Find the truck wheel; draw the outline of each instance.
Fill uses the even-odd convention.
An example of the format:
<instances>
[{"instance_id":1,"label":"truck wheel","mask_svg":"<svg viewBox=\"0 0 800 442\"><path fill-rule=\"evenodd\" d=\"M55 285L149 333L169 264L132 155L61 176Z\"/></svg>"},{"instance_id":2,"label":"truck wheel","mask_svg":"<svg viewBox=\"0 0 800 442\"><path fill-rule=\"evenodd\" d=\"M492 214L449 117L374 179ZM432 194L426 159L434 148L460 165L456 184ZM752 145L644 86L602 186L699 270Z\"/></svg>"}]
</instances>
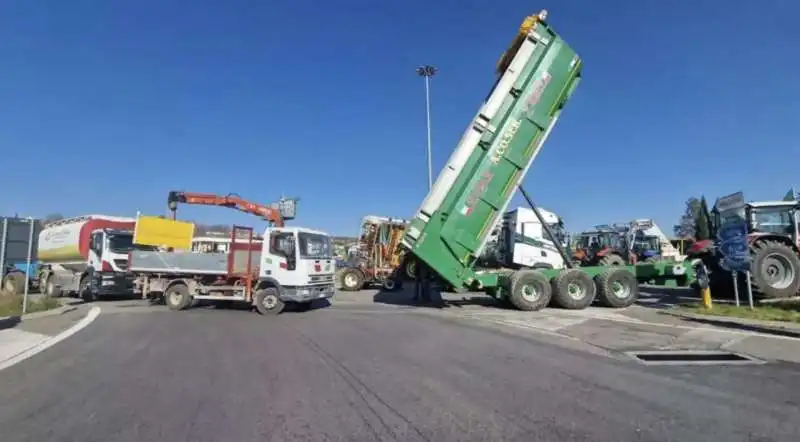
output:
<instances>
[{"instance_id":1,"label":"truck wheel","mask_svg":"<svg viewBox=\"0 0 800 442\"><path fill-rule=\"evenodd\" d=\"M751 266L753 291L758 292L767 298L786 298L794 296L800 291L800 259L791 247L779 242L771 241L761 241L751 245L751 255L753 259Z\"/></svg>"},{"instance_id":2,"label":"truck wheel","mask_svg":"<svg viewBox=\"0 0 800 442\"><path fill-rule=\"evenodd\" d=\"M536 311L540 310L548 305L552 296L552 292L551 287L546 277L539 272L531 270L524 270L513 273L510 280L509 300L513 306L522 311Z\"/></svg>"},{"instance_id":3,"label":"truck wheel","mask_svg":"<svg viewBox=\"0 0 800 442\"><path fill-rule=\"evenodd\" d=\"M25 278L23 274L15 271L7 274L4 281L3 286L3 290L11 294L20 294L24 293Z\"/></svg>"},{"instance_id":4,"label":"truck wheel","mask_svg":"<svg viewBox=\"0 0 800 442\"><path fill-rule=\"evenodd\" d=\"M96 295L91 291L90 284L90 279L88 276L84 276L81 280L79 286L78 294L83 301L87 303L96 301Z\"/></svg>"},{"instance_id":5,"label":"truck wheel","mask_svg":"<svg viewBox=\"0 0 800 442\"><path fill-rule=\"evenodd\" d=\"M364 277L363 273L359 270L355 268L350 268L343 271L341 277L341 285L343 290L348 291L356 291L361 290L364 284Z\"/></svg>"},{"instance_id":6,"label":"truck wheel","mask_svg":"<svg viewBox=\"0 0 800 442\"><path fill-rule=\"evenodd\" d=\"M417 262L412 258L408 257L403 263L403 273L402 271L403 276L409 280L415 280L417 275L416 276L417 268Z\"/></svg>"},{"instance_id":7,"label":"truck wheel","mask_svg":"<svg viewBox=\"0 0 800 442\"><path fill-rule=\"evenodd\" d=\"M599 301L603 306L613 308L622 308L627 307L635 303L638 298L639 290L638 281L633 273L624 267L617 269L609 269L597 275L596 282Z\"/></svg>"},{"instance_id":8,"label":"truck wheel","mask_svg":"<svg viewBox=\"0 0 800 442\"><path fill-rule=\"evenodd\" d=\"M282 312L284 306L284 302L280 300L278 288L272 287L267 287L256 291L254 298L254 303L258 313L265 316L270 315L276 315Z\"/></svg>"},{"instance_id":9,"label":"truck wheel","mask_svg":"<svg viewBox=\"0 0 800 442\"><path fill-rule=\"evenodd\" d=\"M183 284L175 284L169 287L168 287L164 294L165 302L168 308L172 310L186 310L192 303L192 297L189 293L188 287Z\"/></svg>"},{"instance_id":10,"label":"truck wheel","mask_svg":"<svg viewBox=\"0 0 800 442\"><path fill-rule=\"evenodd\" d=\"M611 254L601 258L598 262L598 266L618 266L625 265L624 259L620 256L616 254Z\"/></svg>"},{"instance_id":11,"label":"truck wheel","mask_svg":"<svg viewBox=\"0 0 800 442\"><path fill-rule=\"evenodd\" d=\"M553 300L556 306L566 309L578 310L587 308L593 302L596 292L596 288L593 280L588 274L578 269L566 269L552 280L553 296Z\"/></svg>"},{"instance_id":12,"label":"truck wheel","mask_svg":"<svg viewBox=\"0 0 800 442\"><path fill-rule=\"evenodd\" d=\"M402 284L396 281L392 278L391 277L384 280L382 286L385 291L387 291L391 292L399 290L402 286Z\"/></svg>"}]
</instances>

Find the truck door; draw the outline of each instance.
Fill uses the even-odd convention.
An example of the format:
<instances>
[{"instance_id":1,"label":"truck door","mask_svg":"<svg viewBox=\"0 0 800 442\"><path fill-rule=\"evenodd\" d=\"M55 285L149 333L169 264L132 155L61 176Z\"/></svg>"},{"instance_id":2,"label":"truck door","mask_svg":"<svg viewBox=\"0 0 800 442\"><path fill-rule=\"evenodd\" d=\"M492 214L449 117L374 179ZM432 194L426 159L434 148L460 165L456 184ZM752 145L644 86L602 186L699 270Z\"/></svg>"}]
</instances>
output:
<instances>
[{"instance_id":1,"label":"truck door","mask_svg":"<svg viewBox=\"0 0 800 442\"><path fill-rule=\"evenodd\" d=\"M300 284L297 277L296 237L292 231L274 230L270 231L264 247L265 252L262 257L261 272L263 276L274 278L282 285L294 286Z\"/></svg>"},{"instance_id":2,"label":"truck door","mask_svg":"<svg viewBox=\"0 0 800 442\"><path fill-rule=\"evenodd\" d=\"M102 271L102 260L104 245L104 234L102 231L92 232L88 257L88 266L92 268L96 271Z\"/></svg>"}]
</instances>

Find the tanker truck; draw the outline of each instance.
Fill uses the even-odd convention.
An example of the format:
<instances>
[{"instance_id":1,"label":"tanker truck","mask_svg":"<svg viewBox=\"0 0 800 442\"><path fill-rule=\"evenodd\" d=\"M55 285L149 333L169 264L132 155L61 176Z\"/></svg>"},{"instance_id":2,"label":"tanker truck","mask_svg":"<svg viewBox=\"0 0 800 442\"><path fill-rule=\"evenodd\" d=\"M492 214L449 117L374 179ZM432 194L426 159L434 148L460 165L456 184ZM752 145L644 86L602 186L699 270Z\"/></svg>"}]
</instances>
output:
<instances>
[{"instance_id":1,"label":"tanker truck","mask_svg":"<svg viewBox=\"0 0 800 442\"><path fill-rule=\"evenodd\" d=\"M107 295L119 295L132 293L134 288L132 276L127 274L128 254L135 248L140 249L144 246L134 246L133 235L136 219L132 218L100 215L87 215L79 217L60 220L49 224L40 232L37 249L39 262L38 284L42 293L50 297L71 296L77 295L88 301Z\"/></svg>"}]
</instances>

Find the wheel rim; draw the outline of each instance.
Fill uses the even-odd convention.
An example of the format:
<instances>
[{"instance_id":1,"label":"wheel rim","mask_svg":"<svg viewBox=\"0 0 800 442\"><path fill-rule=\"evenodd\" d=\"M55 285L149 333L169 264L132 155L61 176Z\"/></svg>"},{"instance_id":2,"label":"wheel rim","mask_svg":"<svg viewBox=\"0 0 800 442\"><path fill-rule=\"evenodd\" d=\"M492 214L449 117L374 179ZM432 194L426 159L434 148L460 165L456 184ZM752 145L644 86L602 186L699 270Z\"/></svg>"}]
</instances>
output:
<instances>
[{"instance_id":1,"label":"wheel rim","mask_svg":"<svg viewBox=\"0 0 800 442\"><path fill-rule=\"evenodd\" d=\"M792 284L796 277L795 270L790 261L785 257L779 254L770 254L764 260L762 266L763 272L768 285L773 288L778 289L783 289L788 287Z\"/></svg>"},{"instance_id":2,"label":"wheel rim","mask_svg":"<svg viewBox=\"0 0 800 442\"><path fill-rule=\"evenodd\" d=\"M584 298L586 293L583 287L579 284L573 282L569 284L568 283L567 292L570 297L575 300L580 300Z\"/></svg>"},{"instance_id":3,"label":"wheel rim","mask_svg":"<svg viewBox=\"0 0 800 442\"><path fill-rule=\"evenodd\" d=\"M626 285L618 281L614 281L611 285L611 294L615 297L621 299L625 299L629 296L630 292L630 288Z\"/></svg>"},{"instance_id":4,"label":"wheel rim","mask_svg":"<svg viewBox=\"0 0 800 442\"><path fill-rule=\"evenodd\" d=\"M277 306L278 300L276 296L271 294L269 294L265 296L264 297L261 304L265 309L269 310L273 309Z\"/></svg>"},{"instance_id":5,"label":"wheel rim","mask_svg":"<svg viewBox=\"0 0 800 442\"><path fill-rule=\"evenodd\" d=\"M521 293L522 297L525 301L530 302L534 302L538 301L541 295L535 286L530 284L522 286Z\"/></svg>"},{"instance_id":6,"label":"wheel rim","mask_svg":"<svg viewBox=\"0 0 800 442\"><path fill-rule=\"evenodd\" d=\"M172 305L176 305L180 304L181 300L182 297L180 293L176 292L172 292L171 294L170 292L169 300Z\"/></svg>"},{"instance_id":7,"label":"wheel rim","mask_svg":"<svg viewBox=\"0 0 800 442\"><path fill-rule=\"evenodd\" d=\"M409 278L415 278L416 274L416 262L412 261L407 264L406 269L406 273Z\"/></svg>"},{"instance_id":8,"label":"wheel rim","mask_svg":"<svg viewBox=\"0 0 800 442\"><path fill-rule=\"evenodd\" d=\"M345 274L344 281L345 285L349 287L355 287L357 284L357 278L355 274L350 273L346 275Z\"/></svg>"},{"instance_id":9,"label":"wheel rim","mask_svg":"<svg viewBox=\"0 0 800 442\"><path fill-rule=\"evenodd\" d=\"M395 286L395 284L393 280L389 279L384 282L384 286L385 288L390 290L394 288Z\"/></svg>"}]
</instances>

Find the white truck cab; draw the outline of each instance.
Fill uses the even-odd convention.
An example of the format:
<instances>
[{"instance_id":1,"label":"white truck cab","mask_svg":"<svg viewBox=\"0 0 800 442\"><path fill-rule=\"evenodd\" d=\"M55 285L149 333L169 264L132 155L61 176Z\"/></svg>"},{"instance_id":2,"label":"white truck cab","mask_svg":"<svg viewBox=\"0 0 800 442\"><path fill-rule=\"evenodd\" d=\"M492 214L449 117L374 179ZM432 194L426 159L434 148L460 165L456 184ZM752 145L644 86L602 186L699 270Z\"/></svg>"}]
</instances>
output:
<instances>
[{"instance_id":1,"label":"white truck cab","mask_svg":"<svg viewBox=\"0 0 800 442\"><path fill-rule=\"evenodd\" d=\"M334 290L335 258L334 260L331 238L325 232L299 227L270 227L265 230L259 275L261 281L274 281L281 289L280 300L292 302L305 302L316 299L329 298L333 296Z\"/></svg>"}]
</instances>

